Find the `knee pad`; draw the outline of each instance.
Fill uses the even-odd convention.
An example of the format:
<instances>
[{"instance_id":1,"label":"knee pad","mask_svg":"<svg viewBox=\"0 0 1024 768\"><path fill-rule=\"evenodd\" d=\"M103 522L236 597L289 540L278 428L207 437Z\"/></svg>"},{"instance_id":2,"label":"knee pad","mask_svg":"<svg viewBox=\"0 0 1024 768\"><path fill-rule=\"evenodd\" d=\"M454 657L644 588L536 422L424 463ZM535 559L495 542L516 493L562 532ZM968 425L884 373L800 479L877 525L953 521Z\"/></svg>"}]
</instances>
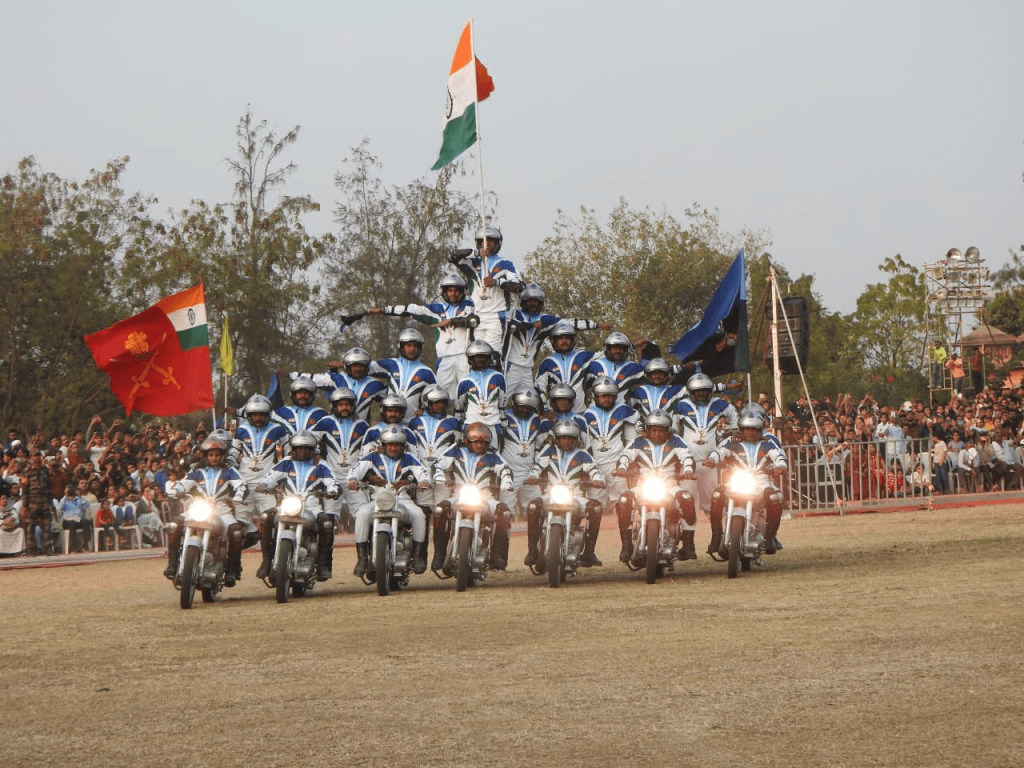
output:
<instances>
[{"instance_id":1,"label":"knee pad","mask_svg":"<svg viewBox=\"0 0 1024 768\"><path fill-rule=\"evenodd\" d=\"M527 514L533 516L539 517L543 511L543 503L541 498L536 498L529 501L527 508Z\"/></svg>"},{"instance_id":2,"label":"knee pad","mask_svg":"<svg viewBox=\"0 0 1024 768\"><path fill-rule=\"evenodd\" d=\"M592 519L597 518L599 520L603 513L603 506L600 501L590 500L586 503L585 510L585 514L587 518Z\"/></svg>"},{"instance_id":3,"label":"knee pad","mask_svg":"<svg viewBox=\"0 0 1024 768\"><path fill-rule=\"evenodd\" d=\"M628 513L632 510L635 498L635 494L631 491L626 491L620 496L619 500L615 502L616 511L620 513Z\"/></svg>"},{"instance_id":4,"label":"knee pad","mask_svg":"<svg viewBox=\"0 0 1024 768\"><path fill-rule=\"evenodd\" d=\"M320 512L317 517L317 524L318 530L324 533L334 532L335 524L333 516Z\"/></svg>"},{"instance_id":5,"label":"knee pad","mask_svg":"<svg viewBox=\"0 0 1024 768\"><path fill-rule=\"evenodd\" d=\"M678 491L675 495L675 500L679 515L688 525L696 525L696 510L692 494L686 491Z\"/></svg>"},{"instance_id":6,"label":"knee pad","mask_svg":"<svg viewBox=\"0 0 1024 768\"><path fill-rule=\"evenodd\" d=\"M433 509L436 519L445 519L449 517L451 513L451 502L447 500L436 503Z\"/></svg>"},{"instance_id":7,"label":"knee pad","mask_svg":"<svg viewBox=\"0 0 1024 768\"><path fill-rule=\"evenodd\" d=\"M500 501L496 506L495 511L497 523L501 526L506 527L510 524L512 517L512 513L508 505Z\"/></svg>"},{"instance_id":8,"label":"knee pad","mask_svg":"<svg viewBox=\"0 0 1024 768\"><path fill-rule=\"evenodd\" d=\"M227 531L229 541L236 543L242 540L244 526L240 523L234 523L229 525Z\"/></svg>"}]
</instances>

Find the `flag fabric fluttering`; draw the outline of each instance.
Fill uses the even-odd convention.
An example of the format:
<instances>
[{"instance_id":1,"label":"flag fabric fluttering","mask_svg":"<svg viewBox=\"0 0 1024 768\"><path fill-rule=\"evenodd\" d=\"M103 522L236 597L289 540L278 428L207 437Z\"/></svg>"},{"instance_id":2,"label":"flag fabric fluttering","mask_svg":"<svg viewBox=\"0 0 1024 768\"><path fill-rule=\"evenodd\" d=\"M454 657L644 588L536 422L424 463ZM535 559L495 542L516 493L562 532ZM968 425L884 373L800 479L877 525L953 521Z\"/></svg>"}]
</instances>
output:
<instances>
[{"instance_id":1,"label":"flag fabric fluttering","mask_svg":"<svg viewBox=\"0 0 1024 768\"><path fill-rule=\"evenodd\" d=\"M84 338L98 367L108 374L112 391L125 408L127 416L134 411L163 416L186 414L213 406L213 399L209 339L203 286L201 284L164 299L145 311Z\"/></svg>"},{"instance_id":2,"label":"flag fabric fluttering","mask_svg":"<svg viewBox=\"0 0 1024 768\"><path fill-rule=\"evenodd\" d=\"M711 376L750 370L747 318L744 254L741 250L714 293L699 322L686 332L683 337L670 347L670 352L680 359L681 363L698 362L701 372Z\"/></svg>"},{"instance_id":3,"label":"flag fabric fluttering","mask_svg":"<svg viewBox=\"0 0 1024 768\"><path fill-rule=\"evenodd\" d=\"M476 110L478 104L486 99L494 90L494 83L482 62L476 57L473 47L472 20L463 29L451 66L447 92L442 145L439 156L431 170L440 170L477 141L477 125Z\"/></svg>"},{"instance_id":4,"label":"flag fabric fluttering","mask_svg":"<svg viewBox=\"0 0 1024 768\"><path fill-rule=\"evenodd\" d=\"M230 376L234 374L233 348L230 338L228 317L225 313L220 342L220 365L222 370L226 375Z\"/></svg>"}]
</instances>

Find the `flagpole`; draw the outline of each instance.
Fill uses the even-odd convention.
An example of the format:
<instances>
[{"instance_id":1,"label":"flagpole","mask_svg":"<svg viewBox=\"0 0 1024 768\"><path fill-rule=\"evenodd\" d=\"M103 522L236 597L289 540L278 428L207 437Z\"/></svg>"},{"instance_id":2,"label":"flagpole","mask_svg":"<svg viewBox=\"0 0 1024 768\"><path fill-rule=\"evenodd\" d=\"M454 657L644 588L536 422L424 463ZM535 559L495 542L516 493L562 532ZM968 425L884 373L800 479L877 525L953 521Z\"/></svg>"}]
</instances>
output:
<instances>
[{"instance_id":1,"label":"flagpole","mask_svg":"<svg viewBox=\"0 0 1024 768\"><path fill-rule=\"evenodd\" d=\"M470 38L473 73L474 100L475 108L477 143L478 177L480 192L480 203L481 231L486 233L486 224L482 162L482 141L481 124L479 108L479 93L477 79L477 63L475 51L475 26L471 16L470 25Z\"/></svg>"}]
</instances>

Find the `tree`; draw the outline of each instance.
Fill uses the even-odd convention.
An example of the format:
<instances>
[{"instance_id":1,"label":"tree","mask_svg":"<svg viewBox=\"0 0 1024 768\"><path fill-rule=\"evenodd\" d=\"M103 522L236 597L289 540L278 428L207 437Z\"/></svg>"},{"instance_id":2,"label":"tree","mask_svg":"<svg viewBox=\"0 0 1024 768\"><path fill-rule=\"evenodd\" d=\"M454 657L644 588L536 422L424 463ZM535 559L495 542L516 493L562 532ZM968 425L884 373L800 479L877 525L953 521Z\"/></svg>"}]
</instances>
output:
<instances>
[{"instance_id":1,"label":"tree","mask_svg":"<svg viewBox=\"0 0 1024 768\"><path fill-rule=\"evenodd\" d=\"M667 212L634 211L623 198L612 212L606 225L599 222L594 211L581 206L578 219L559 211L551 233L538 248L526 255L525 277L542 285L547 295L549 308L558 315L610 322L630 336L657 340L666 349L699 319L709 299L736 254L721 251L709 244L710 234L718 235L716 216L700 209L688 209L689 229Z\"/></svg>"},{"instance_id":2,"label":"tree","mask_svg":"<svg viewBox=\"0 0 1024 768\"><path fill-rule=\"evenodd\" d=\"M440 171L432 182L417 180L403 187L386 187L378 175L383 165L369 150L369 140L364 140L345 161L348 171L336 174L335 183L343 199L335 208L335 220L339 227L337 247L326 261L325 277L335 314L354 313L370 307L436 301L439 294L438 285L449 264L448 255L466 233L479 227L480 216L478 201L451 188L453 179L463 171L460 163L452 163ZM392 355L401 325L383 320L363 321L331 339L331 349L336 357L348 348L360 344L376 356ZM428 359L433 355L431 334L423 333L428 340L423 356Z\"/></svg>"},{"instance_id":3,"label":"tree","mask_svg":"<svg viewBox=\"0 0 1024 768\"><path fill-rule=\"evenodd\" d=\"M43 171L30 156L19 163L17 171L0 179L0 253L6 277L0 284L0 366L0 398L3 422L30 432L59 433L83 422L82 410L115 412L121 408L107 388L107 377L97 369L82 337L123 318L113 278L123 252L145 239L145 228L138 223L147 219L146 209L151 200L141 195L126 196L119 184L129 158L114 160L79 184Z\"/></svg>"},{"instance_id":4,"label":"tree","mask_svg":"<svg viewBox=\"0 0 1024 768\"><path fill-rule=\"evenodd\" d=\"M889 276L888 281L869 285L858 298L856 310L849 317L851 340L862 364L877 385L872 390L877 401L892 402L919 394L927 386L923 376L926 305L923 273L898 255L885 260L878 269Z\"/></svg>"},{"instance_id":5,"label":"tree","mask_svg":"<svg viewBox=\"0 0 1024 768\"><path fill-rule=\"evenodd\" d=\"M145 306L168 294L200 281L204 283L211 329L220 330L224 312L229 315L235 359L234 389L243 396L265 390L272 370L308 368L321 358L324 340L320 284L312 277L334 245L333 235L316 237L306 232L301 217L320 208L309 196L286 196L281 191L297 166L282 157L299 136L298 125L281 137L267 129L266 120L258 121L250 110L239 119L237 154L225 159L236 178L231 203L211 205L199 200L174 216L168 228L160 227L162 238L144 250L133 251L124 265L124 275L146 274L139 299Z\"/></svg>"}]
</instances>

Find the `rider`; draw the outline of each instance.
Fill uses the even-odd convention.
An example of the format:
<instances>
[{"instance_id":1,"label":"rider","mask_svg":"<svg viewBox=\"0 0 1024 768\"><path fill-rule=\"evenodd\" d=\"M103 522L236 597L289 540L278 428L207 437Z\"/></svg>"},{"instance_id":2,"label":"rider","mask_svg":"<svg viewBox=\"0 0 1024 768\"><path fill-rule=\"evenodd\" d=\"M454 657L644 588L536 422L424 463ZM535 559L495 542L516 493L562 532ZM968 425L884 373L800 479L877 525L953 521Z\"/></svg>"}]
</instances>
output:
<instances>
[{"instance_id":1,"label":"rider","mask_svg":"<svg viewBox=\"0 0 1024 768\"><path fill-rule=\"evenodd\" d=\"M405 418L408 408L405 398L398 394L390 393L383 397L380 404L381 416L381 421L367 430L364 436L362 451L362 457L379 448L379 440L383 433L391 426L399 426L406 435L407 445L411 446L415 444L416 436L409 426L404 426Z\"/></svg>"},{"instance_id":2,"label":"rider","mask_svg":"<svg viewBox=\"0 0 1024 768\"><path fill-rule=\"evenodd\" d=\"M496 500L501 491L510 491L513 487L512 474L498 453L491 447L493 439L491 428L480 422L467 424L464 435L464 444L452 448L438 460L435 470L435 483L447 482L455 489L470 483L477 485L489 506L489 513L495 519L495 532L491 550L491 568L496 571L504 570L507 566L508 546L508 532L511 525L511 512L507 504ZM447 546L450 540L452 517L452 499L446 499L435 505L435 550L434 563L443 563Z\"/></svg>"},{"instance_id":3,"label":"rider","mask_svg":"<svg viewBox=\"0 0 1024 768\"><path fill-rule=\"evenodd\" d=\"M426 390L423 395L424 412L409 422L409 429L415 434L414 451L416 456L424 466L431 481L431 489L419 492L416 502L430 509L448 496L448 488L443 484L433 483L435 466L439 458L458 443L462 435L462 424L457 418L447 413L449 398L447 390L438 385L433 385ZM437 561L437 551L435 547L435 558L431 565L431 570L438 570L440 565Z\"/></svg>"},{"instance_id":4,"label":"rider","mask_svg":"<svg viewBox=\"0 0 1024 768\"><path fill-rule=\"evenodd\" d=\"M472 337L472 331L480 322L473 301L466 297L466 281L460 274L448 273L440 282L442 302L423 305L409 304L369 308L367 315L410 316L419 322L433 326L437 335L435 341L437 358L436 369L436 381L447 389L451 398L455 399L458 381L468 372L468 362L464 354Z\"/></svg>"},{"instance_id":5,"label":"rider","mask_svg":"<svg viewBox=\"0 0 1024 768\"><path fill-rule=\"evenodd\" d=\"M582 433L574 420L564 420L557 423L552 430L554 442L541 451L525 483L534 486L546 483L548 487L556 483L567 485L572 489L578 512L582 506L587 487L602 490L606 488L604 477L592 456L579 445ZM602 566L595 549L600 527L603 508L600 500L588 499L584 511L587 521L587 527L583 551L580 556L579 564L583 567ZM531 566L539 561L538 543L542 529L542 518L544 507L551 501L546 493L543 497L533 499L528 506L528 553L524 561L524 565Z\"/></svg>"},{"instance_id":6,"label":"rider","mask_svg":"<svg viewBox=\"0 0 1024 768\"><path fill-rule=\"evenodd\" d=\"M582 414L586 424L586 445L606 480L608 488L595 495L606 511L628 489L625 480L614 473L622 454L627 447L631 446L637 435L637 414L631 407L618 401L619 390L615 382L607 377L600 377L594 383L591 390L595 402Z\"/></svg>"},{"instance_id":7,"label":"rider","mask_svg":"<svg viewBox=\"0 0 1024 768\"><path fill-rule=\"evenodd\" d=\"M508 392L514 393L533 386L533 368L542 344L548 339L550 330L563 319L555 315L543 313L546 297L542 288L537 283L528 283L519 295L520 306L509 315L502 347L504 370ZM565 319L576 330L612 330L612 324L581 319Z\"/></svg>"},{"instance_id":8,"label":"rider","mask_svg":"<svg viewBox=\"0 0 1024 768\"><path fill-rule=\"evenodd\" d=\"M502 374L490 367L493 349L486 341L476 340L467 345L467 356L470 370L459 382L455 406L457 415L466 423L481 422L491 427L492 433L500 432L501 415L505 406L506 392L505 381Z\"/></svg>"},{"instance_id":9,"label":"rider","mask_svg":"<svg viewBox=\"0 0 1024 768\"><path fill-rule=\"evenodd\" d=\"M549 410L548 414L549 418L545 423L543 430L548 433L547 437L549 443L554 439L550 433L554 426L563 421L570 421L576 424L580 431L583 448L587 447L588 431L587 422L583 415L575 410L575 403L577 398L576 391L569 385L562 383L557 383L548 391Z\"/></svg>"},{"instance_id":10,"label":"rider","mask_svg":"<svg viewBox=\"0 0 1024 768\"><path fill-rule=\"evenodd\" d=\"M671 368L663 358L657 356L647 361L644 367L645 381L634 387L627 395L626 402L636 410L641 420L654 410L663 410L669 413L673 412L678 401L686 392L682 384L671 384Z\"/></svg>"},{"instance_id":11,"label":"rider","mask_svg":"<svg viewBox=\"0 0 1024 768\"><path fill-rule=\"evenodd\" d=\"M436 384L435 373L420 360L425 339L420 331L414 328L405 328L398 336L398 356L379 360L371 366L370 375L381 380L386 384L388 392L401 395L405 398L409 406L405 420L406 424L423 410L422 396L428 388Z\"/></svg>"},{"instance_id":12,"label":"rider","mask_svg":"<svg viewBox=\"0 0 1024 768\"><path fill-rule=\"evenodd\" d=\"M324 417L311 430L318 440L322 457L337 479L347 478L349 471L362 452L364 437L369 428L366 422L355 417L356 393L348 387L339 387L332 392L329 399L331 404L331 415ZM364 505L368 500L364 491L352 491L345 487L342 492L348 516L343 527L348 528L355 510ZM326 511L337 519L341 515L343 501L340 497L325 502Z\"/></svg>"},{"instance_id":13,"label":"rider","mask_svg":"<svg viewBox=\"0 0 1024 768\"><path fill-rule=\"evenodd\" d=\"M500 349L506 317L511 307L511 294L520 292L523 286L513 262L498 255L503 242L503 236L497 228L489 226L476 235L476 250L468 249L453 251L450 256L450 260L469 282L469 293L481 321L475 333L476 338L487 342L495 349Z\"/></svg>"},{"instance_id":14,"label":"rider","mask_svg":"<svg viewBox=\"0 0 1024 768\"><path fill-rule=\"evenodd\" d=\"M718 482L717 470L708 467L704 462L720 445L727 441L737 426L737 411L727 400L713 395L714 383L707 374L699 373L688 378L686 387L688 395L676 403L675 414L677 429L697 465L695 478L684 482L684 487L692 496L698 508L710 517L711 499Z\"/></svg>"},{"instance_id":15,"label":"rider","mask_svg":"<svg viewBox=\"0 0 1024 768\"><path fill-rule=\"evenodd\" d=\"M781 546L776 538L782 519L782 493L773 481L773 477L783 474L788 468L784 452L773 441L766 439L763 432L765 424L764 420L757 412L749 411L739 418L739 442L730 442L713 452L704 462L705 466L712 467L728 462L754 471L766 511L765 554L774 554ZM712 497L711 510L712 541L708 549L709 554L717 554L721 547L723 530L722 511L725 505L726 487L722 485L715 489Z\"/></svg>"},{"instance_id":16,"label":"rider","mask_svg":"<svg viewBox=\"0 0 1024 768\"><path fill-rule=\"evenodd\" d=\"M547 436L552 423L542 421L538 414L540 399L534 389L527 389L516 393L510 399L510 406L503 415L503 427L499 444L499 451L513 475L513 490L500 492L499 499L511 509L517 509L519 514L525 517L529 502L541 494L536 486L524 484L535 462L537 453Z\"/></svg>"},{"instance_id":17,"label":"rider","mask_svg":"<svg viewBox=\"0 0 1024 768\"><path fill-rule=\"evenodd\" d=\"M549 397L549 390L557 384L566 384L575 391L574 411L581 414L584 409L584 388L587 378L588 367L595 355L594 352L575 349L576 339L576 329L568 322L563 320L555 324L549 336L554 352L542 360L538 368L536 379L537 390L545 397Z\"/></svg>"},{"instance_id":18,"label":"rider","mask_svg":"<svg viewBox=\"0 0 1024 768\"><path fill-rule=\"evenodd\" d=\"M285 406L275 409L271 417L273 421L279 423L286 428L291 436L302 430L308 430L327 414L321 407L314 405L317 387L312 378L301 374L291 382L290 388L291 398L293 405Z\"/></svg>"},{"instance_id":19,"label":"rider","mask_svg":"<svg viewBox=\"0 0 1024 768\"><path fill-rule=\"evenodd\" d=\"M347 489L354 491L358 489L361 480L377 487L389 486L396 490L413 483L423 490L429 489L429 480L422 464L410 453L406 451L407 443L406 431L398 424L391 424L380 435L379 448L363 456L351 469L347 478ZM422 509L415 503L399 498L397 505L402 522L411 525L413 541L413 571L418 574L426 572L426 556L427 542L426 517ZM356 511L355 535L357 555L357 563L352 573L360 578L366 573L369 558L371 519L375 509L374 501L370 500Z\"/></svg>"},{"instance_id":20,"label":"rider","mask_svg":"<svg viewBox=\"0 0 1024 768\"><path fill-rule=\"evenodd\" d=\"M290 436L286 428L278 423L271 423L272 403L266 396L255 394L244 405L245 420L240 423L233 439L229 456L229 465L234 466L248 487L253 488L264 479L277 462L277 450L287 444ZM240 505L235 506L235 517L246 526L246 539L263 543L264 537L259 534L263 524L262 515L274 507L274 499L266 494L251 493ZM262 562L255 577L262 579L269 575L273 553L264 546L262 550Z\"/></svg>"},{"instance_id":21,"label":"rider","mask_svg":"<svg viewBox=\"0 0 1024 768\"><path fill-rule=\"evenodd\" d=\"M625 333L613 332L604 340L604 355L596 357L589 363L585 384L590 388L599 377L607 377L617 385L618 391L617 398L618 402L625 402L625 397L628 391L641 382L644 376L644 367L628 358L633 351L633 345Z\"/></svg>"},{"instance_id":22,"label":"rider","mask_svg":"<svg viewBox=\"0 0 1024 768\"><path fill-rule=\"evenodd\" d=\"M672 501L666 510L667 522L674 524L677 516L680 520L680 536L682 547L678 557L683 560L695 559L694 538L696 511L692 496L683 485L694 478L694 461L685 442L678 436L671 433L672 417L664 411L657 410L648 415L646 422L646 435L636 438L630 447L624 451L615 474L626 478L631 488L635 488L642 482L644 474L653 474L665 479ZM615 504L622 545L619 561L628 562L633 553L632 532L632 512L635 502L636 491L631 490L624 493Z\"/></svg>"},{"instance_id":23,"label":"rider","mask_svg":"<svg viewBox=\"0 0 1024 768\"><path fill-rule=\"evenodd\" d=\"M334 534L338 521L339 511L325 511L320 496L335 499L339 494L339 488L335 476L327 464L316 460L318 438L309 430L299 430L290 439L290 455L276 465L259 484L259 488L268 492L280 486L286 495L298 495L303 501L304 506L315 515L318 535L317 550L317 581L326 581L332 577ZM276 531L276 512L272 509L267 515L263 531L264 552L274 553L273 537Z\"/></svg>"},{"instance_id":24,"label":"rider","mask_svg":"<svg viewBox=\"0 0 1024 768\"><path fill-rule=\"evenodd\" d=\"M225 569L225 586L232 588L241 577L242 569L241 562L242 540L244 525L236 519L232 504L239 504L247 494L246 483L236 470L226 466L227 444L217 437L208 437L199 447L206 466L192 471L181 481L168 481L166 489L168 496L204 496L209 499L215 510L225 524L228 547L228 557ZM177 572L180 558L182 536L184 532L184 520L182 515L175 520L176 525L169 526L168 545L168 565L163 574L173 580Z\"/></svg>"}]
</instances>

